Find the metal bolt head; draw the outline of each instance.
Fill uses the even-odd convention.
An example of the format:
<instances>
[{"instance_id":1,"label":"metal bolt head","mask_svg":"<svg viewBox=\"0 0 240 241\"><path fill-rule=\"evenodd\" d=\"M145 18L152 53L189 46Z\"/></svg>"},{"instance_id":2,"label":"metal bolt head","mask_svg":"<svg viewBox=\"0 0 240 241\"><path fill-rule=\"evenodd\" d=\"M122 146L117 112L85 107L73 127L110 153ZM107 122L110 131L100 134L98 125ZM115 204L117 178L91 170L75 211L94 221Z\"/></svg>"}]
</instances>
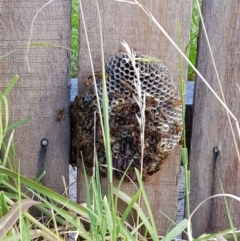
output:
<instances>
[{"instance_id":1,"label":"metal bolt head","mask_svg":"<svg viewBox=\"0 0 240 241\"><path fill-rule=\"evenodd\" d=\"M48 140L45 138L44 137L41 141L41 145L46 147L48 144Z\"/></svg>"}]
</instances>

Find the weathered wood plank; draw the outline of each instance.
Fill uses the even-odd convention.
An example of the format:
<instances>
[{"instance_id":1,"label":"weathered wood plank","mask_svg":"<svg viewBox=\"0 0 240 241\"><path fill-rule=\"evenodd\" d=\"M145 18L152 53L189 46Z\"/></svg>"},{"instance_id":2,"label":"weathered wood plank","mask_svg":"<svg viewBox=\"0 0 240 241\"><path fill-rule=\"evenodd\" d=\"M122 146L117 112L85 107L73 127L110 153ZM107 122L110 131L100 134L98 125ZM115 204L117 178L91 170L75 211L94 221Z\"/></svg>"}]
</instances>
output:
<instances>
[{"instance_id":1,"label":"weathered wood plank","mask_svg":"<svg viewBox=\"0 0 240 241\"><path fill-rule=\"evenodd\" d=\"M119 49L123 49L120 42L124 40L128 43L131 48L136 49L144 54L151 55L164 60L172 74L174 80L178 85L179 81L179 55L158 29L138 7L134 5L120 3L109 0L99 1L101 10L104 39L105 57L106 59L116 54ZM145 183L149 199L157 224L159 234L164 234L169 222L159 211L160 210L170 217L174 217L177 209L178 187L177 178L180 168L180 149L176 147L175 151L164 164L159 172L148 178ZM178 24L181 24L181 44L183 51L188 43L189 36L190 22L191 1L175 1L171 0L151 1L145 0L140 2L147 7L175 41L178 42ZM99 28L94 0L84 0L82 3L86 21L95 70L101 69L101 60L99 34ZM81 24L80 35L80 47L79 60L80 70L79 75L80 81L91 72L84 33L83 27ZM78 202L85 202L85 186L81 171L78 177ZM130 194L135 191L134 187L130 184L123 183L122 189ZM186 76L186 65L184 65L183 76ZM101 181L106 185L106 178Z\"/></svg>"},{"instance_id":2,"label":"weathered wood plank","mask_svg":"<svg viewBox=\"0 0 240 241\"><path fill-rule=\"evenodd\" d=\"M213 194L222 193L220 185L220 179L226 192L240 196L240 191L238 187L239 180L239 162L233 142L233 139L226 112L220 104L199 78L197 76L195 92L193 122L191 151L190 160L191 182L191 211L202 201ZM240 9L240 1L235 1L205 0L202 8L207 31L213 52L227 104L230 109L239 120L240 115L239 104L239 91L236 85L239 81L240 76L239 71L240 64L239 55L240 48L239 41L240 29L239 25L240 17L239 13ZM230 227L225 209L224 200L217 199L206 202L195 215L193 219L193 229L195 237L201 234L222 230ZM209 83L215 90L221 96L215 73L213 67L204 34L201 30L199 41L198 56L198 69L202 73ZM235 227L240 227L240 211L239 206L236 201L228 200L231 209ZM214 157L213 148L218 147L220 151L220 155L216 158ZM239 146L239 138L237 140ZM235 134L237 133L234 127Z\"/></svg>"},{"instance_id":3,"label":"weathered wood plank","mask_svg":"<svg viewBox=\"0 0 240 241\"><path fill-rule=\"evenodd\" d=\"M1 21L0 24L1 33L0 37L1 51L1 55L15 49L18 50L0 62L0 87L2 91L15 73L18 74L20 79L16 87L14 88L9 97L11 116L11 123L21 120L27 117L31 117L32 121L16 130L15 140L16 146L16 160L21 162L21 174L35 179L37 174L45 170L47 173L42 182L49 187L61 193L64 191L62 180L63 175L68 183L69 137L69 123L68 112L70 89L70 78L68 69L70 61L68 51L57 48L32 48L29 52L29 62L31 70L29 73L26 62L26 48L30 32L31 23L35 14L48 1L21 1L17 0L15 1L1 1L0 6ZM36 19L33 27L32 42L45 42L69 47L70 41L70 1L59 0L61 1L54 1L41 11ZM65 115L61 122L57 122L55 113L58 108L66 108ZM49 143L45 153L41 145L41 140L44 138L48 139Z\"/></svg>"}]
</instances>

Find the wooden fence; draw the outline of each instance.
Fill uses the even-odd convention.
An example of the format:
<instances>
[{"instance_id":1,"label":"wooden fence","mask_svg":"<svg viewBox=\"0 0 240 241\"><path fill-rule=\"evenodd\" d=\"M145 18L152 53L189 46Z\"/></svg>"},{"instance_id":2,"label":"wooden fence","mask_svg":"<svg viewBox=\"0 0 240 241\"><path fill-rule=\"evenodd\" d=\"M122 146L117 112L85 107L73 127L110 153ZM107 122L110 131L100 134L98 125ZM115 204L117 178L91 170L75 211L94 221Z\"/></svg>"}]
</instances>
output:
<instances>
[{"instance_id":1,"label":"wooden fence","mask_svg":"<svg viewBox=\"0 0 240 241\"><path fill-rule=\"evenodd\" d=\"M2 91L14 74L19 74L20 80L9 97L12 122L28 117L32 117L32 121L16 130L15 138L17 157L21 164L21 173L29 177L35 178L38 173L43 170L48 171L42 183L59 192L63 192L62 175L68 180L69 140L69 117L68 112L70 88L69 63L69 53L66 49L52 48L31 48L28 55L30 66L29 72L26 61L26 46L29 38L32 20L37 12L47 1L43 0L18 1L1 1L0 6L1 19L0 26L0 43L1 55L14 50L18 50L0 61L0 86ZM219 179L221 179L225 192L240 195L237 186L239 179L239 161L236 154L232 133L229 127L229 121L226 112L202 81L197 77L194 107L193 130L190 159L191 181L191 210L204 199L213 194L222 192ZM177 86L180 79L179 60L179 54L154 24L136 5L126 4L109 0L101 0L100 5L104 38L105 57L109 58L121 48L120 41L125 40L131 48L135 48L146 54L165 60ZM238 58L239 50L239 17L240 3L235 1L205 0L203 4L203 12L212 48L227 104L236 116L239 117L239 91L237 87L239 62ZM178 194L178 175L180 168L180 147L177 147L163 166L161 170L148 179L145 184L158 229L159 234L163 235L170 221L158 211L160 210L171 218L176 214ZM46 42L69 47L70 37L70 1L60 0L49 3L38 15L33 25L32 32L32 42ZM189 41L189 34L191 14L191 0L180 1L170 0L162 0L156 1L142 0L141 3L147 7L172 38L184 51ZM210 201L194 216L193 223L194 235L216 231L228 225L222 200L215 199ZM85 16L95 69L101 69L100 52L99 28L94 0L83 0L82 4ZM221 96L204 35L201 28L199 45L198 68L217 92ZM80 81L90 73L90 69L84 30L80 25L79 76ZM78 184L78 202L85 202L85 188L83 178L79 169ZM234 211L233 216L236 227L240 225L239 210L236 203L229 201L231 207ZM65 109L66 114L60 122L56 117L57 109ZM133 193L133 187L129 184L123 184L123 190L129 194ZM184 63L182 75L186 79L188 64ZM48 145L45 149L40 143L45 137L48 141ZM221 151L219 155L212 153L215 146ZM102 179L103 187L106 187L106 180ZM178 29L179 23L181 31L179 36ZM235 122L232 120L235 134ZM236 144L239 145L239 137Z\"/></svg>"},{"instance_id":2,"label":"wooden fence","mask_svg":"<svg viewBox=\"0 0 240 241\"><path fill-rule=\"evenodd\" d=\"M28 59L30 66L29 72L26 61L26 48L30 34L31 24L37 12L47 1L17 1L0 1L1 22L0 25L1 31L0 38L1 54L5 54L16 49L14 53L1 60L0 65L0 85L2 91L5 88L12 78L14 74L18 74L20 78L18 83L9 96L9 100L11 113L11 123L30 117L33 120L17 129L15 136L17 159L16 161L21 163L21 173L29 177L34 178L45 169L47 173L43 180L43 184L48 186L59 192L63 192L64 188L62 184L62 177L63 175L68 183L68 169L70 133L69 122L69 117L67 113L70 100L70 77L69 72L70 56L68 51L57 48L31 48L28 55ZM69 47L70 41L70 1L55 1L46 6L38 15L33 25L32 32L32 42L44 42ZM66 110L66 115L61 122L56 121L56 111L60 108ZM43 139L47 139L48 143L47 147L40 144Z\"/></svg>"},{"instance_id":3,"label":"wooden fence","mask_svg":"<svg viewBox=\"0 0 240 241\"><path fill-rule=\"evenodd\" d=\"M198 204L206 198L212 195L225 192L239 196L240 192L238 185L240 180L239 169L239 160L234 143L233 134L230 127L229 120L231 121L236 138L237 146L239 149L239 137L237 133L236 124L232 117L229 118L226 111L200 79L197 77L196 82L194 108L190 161L191 183L191 207L192 211ZM220 80L226 103L238 120L240 116L239 99L240 93L238 87L240 74L239 71L239 55L240 47L239 43L240 29L239 25L240 17L239 13L240 5L239 1L232 1L208 0L203 2L202 9L208 35ZM230 227L223 198L215 198L207 202L194 216L193 221L194 235L222 230ZM198 51L198 68L218 95L223 98L208 48L206 39L202 28L201 28ZM232 216L235 227L239 229L240 225L240 204L232 199L227 199L229 205L232 212ZM219 154L213 153L215 147L219 148ZM224 192L221 187L221 181L223 186Z\"/></svg>"}]
</instances>

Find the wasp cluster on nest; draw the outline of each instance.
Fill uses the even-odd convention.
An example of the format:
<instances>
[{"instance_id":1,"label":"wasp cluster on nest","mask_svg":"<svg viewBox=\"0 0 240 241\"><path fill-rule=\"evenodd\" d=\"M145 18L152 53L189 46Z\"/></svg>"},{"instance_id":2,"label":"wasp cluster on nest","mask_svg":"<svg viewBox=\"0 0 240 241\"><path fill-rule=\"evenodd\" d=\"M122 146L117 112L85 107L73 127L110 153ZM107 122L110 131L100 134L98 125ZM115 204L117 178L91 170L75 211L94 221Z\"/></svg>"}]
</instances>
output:
<instances>
[{"instance_id":1,"label":"wasp cluster on nest","mask_svg":"<svg viewBox=\"0 0 240 241\"><path fill-rule=\"evenodd\" d=\"M182 113L181 102L178 91L174 83L166 66L159 62L147 62L140 59L143 55L135 52L136 66L139 70L142 94L146 94L144 152L143 163L143 180L147 174L151 175L159 170L161 166L168 156L171 150L179 143L182 133ZM127 174L132 180L136 180L134 168L140 169L141 148L140 131L140 127L136 115L140 116L140 109L134 98L137 94L137 92L134 82L136 75L134 68L130 59L126 53L118 53L106 62L106 72L107 88L109 103L109 119L114 172L116 177L121 178L126 168L130 165ZM73 158L72 162L76 162L76 156L82 157L84 161L85 166L88 171L92 169L94 156L94 132L98 160L100 164L106 164L103 140L99 116L97 113L96 118L96 127L94 131L94 111L98 112L97 102L94 87L93 76L91 75L84 80L84 87L81 93L76 97L72 106L71 114L72 122L72 141L71 143ZM98 94L101 105L102 97L102 76L101 71L95 73ZM100 173L106 177L106 169L100 167Z\"/></svg>"}]
</instances>

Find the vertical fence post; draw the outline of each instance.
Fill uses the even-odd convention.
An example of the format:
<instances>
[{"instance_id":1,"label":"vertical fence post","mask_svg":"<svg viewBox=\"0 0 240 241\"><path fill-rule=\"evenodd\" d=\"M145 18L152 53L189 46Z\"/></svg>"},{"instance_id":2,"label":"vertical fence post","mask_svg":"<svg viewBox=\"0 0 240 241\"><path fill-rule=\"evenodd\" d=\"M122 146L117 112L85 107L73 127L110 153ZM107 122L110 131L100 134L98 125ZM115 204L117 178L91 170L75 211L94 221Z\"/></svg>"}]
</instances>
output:
<instances>
[{"instance_id":1,"label":"vertical fence post","mask_svg":"<svg viewBox=\"0 0 240 241\"><path fill-rule=\"evenodd\" d=\"M102 25L104 38L105 60L117 53L119 49L124 49L121 45L121 41L125 40L132 49L136 49L144 54L153 56L166 61L168 67L177 85L179 84L180 77L179 62L179 55L177 52L151 20L146 16L138 6L109 0L99 1L102 20ZM180 148L176 148L170 157L164 164L159 172L148 178L145 184L148 196L158 229L159 234L164 234L169 224L169 220L160 212L160 210L170 217L174 217L177 209L178 189L177 177L180 170ZM151 1L145 0L140 2L147 7L175 41L178 43L178 25L181 25L181 47L183 51L188 43L190 26L191 1L177 1L171 0ZM95 70L101 70L101 60L99 30L99 24L96 9L95 0L84 0L82 2L85 19L87 26L87 31L91 48ZM80 35L80 44L79 61L80 69L79 76L81 89L81 81L91 73L90 65L84 30L81 20ZM78 202L85 202L85 186L81 168L80 167L78 178ZM135 191L134 187L128 183L124 183L121 189L130 195ZM187 64L184 64L183 72L183 76L186 77ZM106 179L102 178L103 189L106 190Z\"/></svg>"},{"instance_id":2,"label":"vertical fence post","mask_svg":"<svg viewBox=\"0 0 240 241\"><path fill-rule=\"evenodd\" d=\"M240 190L238 184L240 180L239 175L239 162L227 114L225 110L198 76L196 80L194 105L192 137L192 141L190 159L191 183L191 209L192 211L200 202L214 194L223 193L220 183L222 182L225 193L240 195ZM217 68L227 105L238 120L240 116L239 101L239 89L236 87L240 77L239 70L239 53L240 49L239 40L240 26L239 28L240 14L239 16L240 4L238 1L226 1L213 0L209 1L203 1L202 11L207 31ZM202 206L198 212L193 217L193 230L194 238L204 233L210 233L219 231L230 227L225 204L223 198L216 198L210 200ZM205 36L201 27L199 40L198 55L198 69L221 98L223 99L212 63ZM230 207L235 227L239 229L240 223L240 214L239 203L233 200L227 199L228 203ZM237 141L237 145L239 149L239 140L234 120L230 118Z\"/></svg>"},{"instance_id":3,"label":"vertical fence post","mask_svg":"<svg viewBox=\"0 0 240 241\"><path fill-rule=\"evenodd\" d=\"M33 118L29 123L17 128L15 136L16 157L16 161L21 163L21 173L27 177L34 178L39 174L45 170L47 175L42 179L43 184L61 193L64 191L62 177L63 175L68 183L69 157L69 121L68 112L70 89L70 83L69 68L70 60L68 51L64 49L50 47L30 48L28 58L30 69L29 73L26 61L26 48L30 34L31 24L36 13L47 1L1 1L0 6L1 19L0 26L1 30L0 43L1 55L16 49L16 51L0 61L0 84L1 92L7 85L15 73L21 78L9 96L11 123L22 120L27 117ZM69 47L70 41L70 1L61 0L55 1L46 6L38 15L33 25L31 42L42 42ZM58 109L64 109L65 114L59 122L55 114ZM43 138L48 140L42 142Z\"/></svg>"}]
</instances>

